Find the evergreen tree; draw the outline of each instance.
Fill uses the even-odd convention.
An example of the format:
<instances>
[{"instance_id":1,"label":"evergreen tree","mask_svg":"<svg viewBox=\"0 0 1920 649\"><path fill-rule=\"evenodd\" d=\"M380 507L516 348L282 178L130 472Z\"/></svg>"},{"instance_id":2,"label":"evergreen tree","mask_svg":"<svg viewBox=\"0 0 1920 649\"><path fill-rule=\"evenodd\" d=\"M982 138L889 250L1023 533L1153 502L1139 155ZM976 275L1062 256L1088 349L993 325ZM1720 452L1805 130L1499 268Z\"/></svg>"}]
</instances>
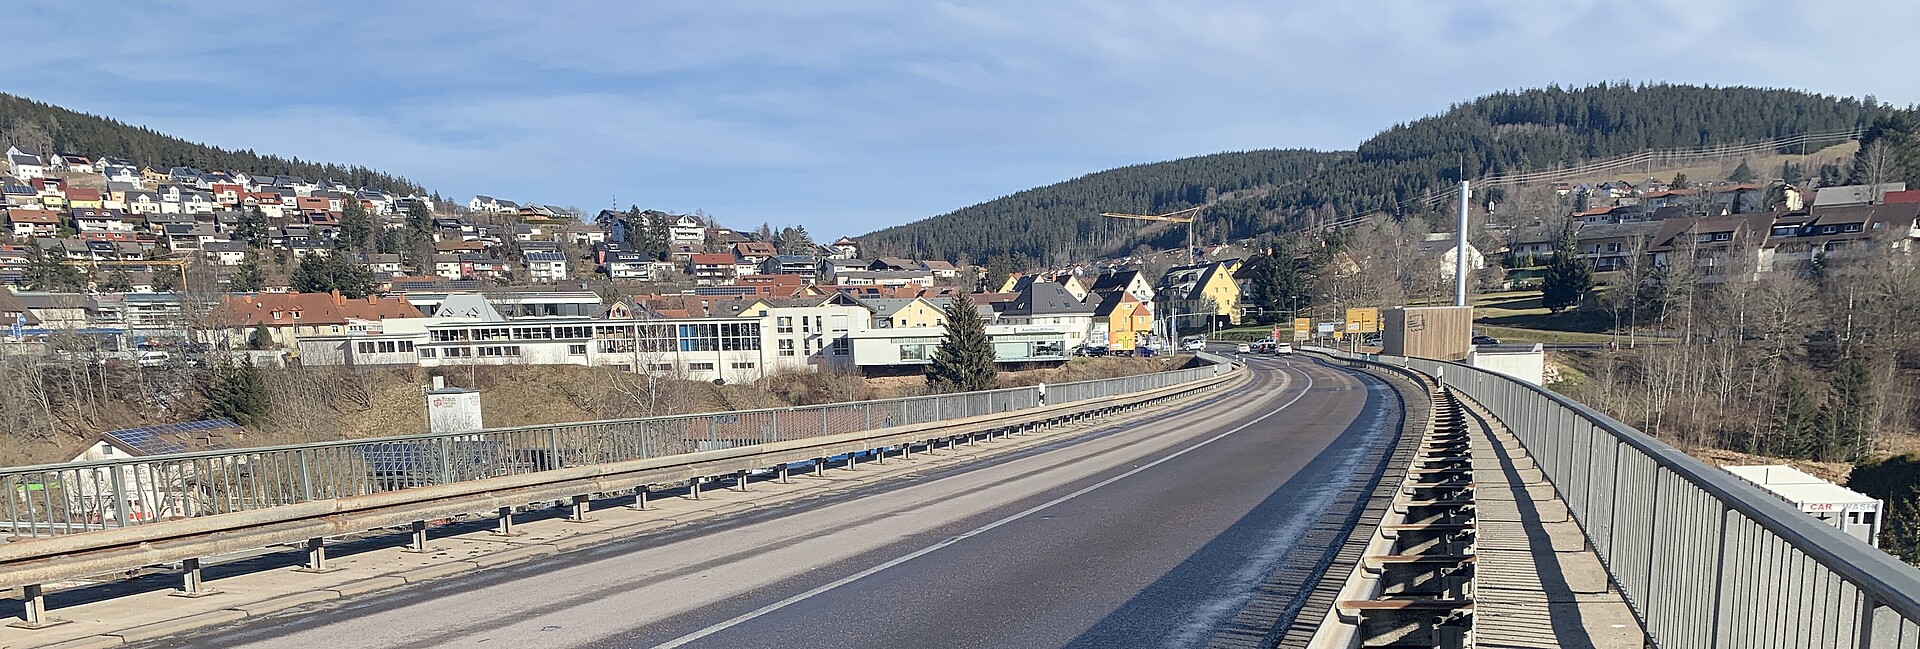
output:
<instances>
[{"instance_id":1,"label":"evergreen tree","mask_svg":"<svg viewBox=\"0 0 1920 649\"><path fill-rule=\"evenodd\" d=\"M181 277L174 269L168 268L154 273L152 283L153 291L167 293L175 292L181 289Z\"/></svg>"},{"instance_id":2,"label":"evergreen tree","mask_svg":"<svg viewBox=\"0 0 1920 649\"><path fill-rule=\"evenodd\" d=\"M1831 163L1827 163L1822 165L1820 169L1818 186L1823 187L1845 185L1844 176L1841 169L1838 165Z\"/></svg>"},{"instance_id":3,"label":"evergreen tree","mask_svg":"<svg viewBox=\"0 0 1920 649\"><path fill-rule=\"evenodd\" d=\"M1908 454L1864 462L1855 467L1850 474L1847 487L1866 495L1883 500L1886 504L1880 540L1880 549L1916 565L1920 565L1920 454Z\"/></svg>"},{"instance_id":4,"label":"evergreen tree","mask_svg":"<svg viewBox=\"0 0 1920 649\"><path fill-rule=\"evenodd\" d=\"M1685 173L1676 173L1671 180L1669 184L1669 189L1685 189L1689 187L1689 179Z\"/></svg>"},{"instance_id":5,"label":"evergreen tree","mask_svg":"<svg viewBox=\"0 0 1920 649\"><path fill-rule=\"evenodd\" d=\"M1004 253L993 257L987 264L984 278L986 283L985 290L990 292L1000 290L1010 276L1019 271L1010 257Z\"/></svg>"},{"instance_id":6,"label":"evergreen tree","mask_svg":"<svg viewBox=\"0 0 1920 649\"><path fill-rule=\"evenodd\" d=\"M1771 434L1764 446L1750 443L1748 452L1802 459L1813 459L1819 446L1816 428L1819 417L1819 408L1796 370L1787 370L1777 386L1771 409Z\"/></svg>"},{"instance_id":7,"label":"evergreen tree","mask_svg":"<svg viewBox=\"0 0 1920 649\"><path fill-rule=\"evenodd\" d=\"M30 290L57 292L65 291L69 292L83 290L87 281L86 275L77 267L64 264L64 252L57 247L50 248L42 246L36 242L28 245L27 263L22 276L23 282Z\"/></svg>"},{"instance_id":8,"label":"evergreen tree","mask_svg":"<svg viewBox=\"0 0 1920 649\"><path fill-rule=\"evenodd\" d=\"M343 248L357 252L365 252L373 242L374 232L373 219L358 199L349 197L343 200L343 207L340 218L337 240Z\"/></svg>"},{"instance_id":9,"label":"evergreen tree","mask_svg":"<svg viewBox=\"0 0 1920 649\"><path fill-rule=\"evenodd\" d=\"M98 287L101 292L112 293L125 293L133 290L130 274L122 267L115 266L107 275Z\"/></svg>"},{"instance_id":10,"label":"evergreen tree","mask_svg":"<svg viewBox=\"0 0 1920 649\"><path fill-rule=\"evenodd\" d=\"M244 426L255 426L263 421L271 409L271 398L257 369L249 365L222 365L211 370L213 375L204 385L203 392L206 400L207 416L211 418L226 418Z\"/></svg>"},{"instance_id":11,"label":"evergreen tree","mask_svg":"<svg viewBox=\"0 0 1920 649\"><path fill-rule=\"evenodd\" d=\"M1547 264L1542 283L1542 304L1554 313L1578 305L1593 286L1592 270L1587 261L1579 256L1574 228L1569 224L1563 231L1554 254Z\"/></svg>"},{"instance_id":12,"label":"evergreen tree","mask_svg":"<svg viewBox=\"0 0 1920 649\"><path fill-rule=\"evenodd\" d=\"M234 230L233 238L242 242L252 248L263 248L270 242L270 235L267 217L258 206L254 205L242 212Z\"/></svg>"},{"instance_id":13,"label":"evergreen tree","mask_svg":"<svg viewBox=\"0 0 1920 649\"><path fill-rule=\"evenodd\" d=\"M243 260L235 269L230 279L229 290L236 292L257 292L263 289L264 281L262 272L253 253L248 253Z\"/></svg>"},{"instance_id":14,"label":"evergreen tree","mask_svg":"<svg viewBox=\"0 0 1920 649\"><path fill-rule=\"evenodd\" d=\"M1263 322L1279 322L1289 316L1285 315L1304 302L1300 299L1305 293L1306 286L1299 274L1290 251L1283 247L1272 247L1273 252L1262 260L1259 266L1255 269L1249 286L1251 302L1262 310L1259 319Z\"/></svg>"},{"instance_id":15,"label":"evergreen tree","mask_svg":"<svg viewBox=\"0 0 1920 649\"><path fill-rule=\"evenodd\" d=\"M804 256L813 254L817 247L803 226L786 227L780 231L776 247L781 254L786 255Z\"/></svg>"},{"instance_id":16,"label":"evergreen tree","mask_svg":"<svg viewBox=\"0 0 1920 649\"><path fill-rule=\"evenodd\" d=\"M308 256L298 263L291 279L294 290L301 292L326 292L338 290L344 297L352 299L364 298L374 293L377 283L371 271L361 264L348 260L337 254Z\"/></svg>"},{"instance_id":17,"label":"evergreen tree","mask_svg":"<svg viewBox=\"0 0 1920 649\"><path fill-rule=\"evenodd\" d=\"M254 350L265 350L273 347L273 340L270 332L264 324L257 324L250 334L248 341L248 348Z\"/></svg>"},{"instance_id":18,"label":"evergreen tree","mask_svg":"<svg viewBox=\"0 0 1920 649\"><path fill-rule=\"evenodd\" d=\"M992 344L985 331L985 324L971 300L963 295L953 298L945 311L946 337L936 351L926 373L929 386L940 392L955 392L989 390L999 387Z\"/></svg>"},{"instance_id":19,"label":"evergreen tree","mask_svg":"<svg viewBox=\"0 0 1920 649\"><path fill-rule=\"evenodd\" d=\"M1873 410L1871 376L1866 361L1855 354L1843 360L1829 381L1828 395L1820 410L1819 425L1821 437L1818 459L1825 461L1852 462L1870 450L1874 424L1870 418Z\"/></svg>"},{"instance_id":20,"label":"evergreen tree","mask_svg":"<svg viewBox=\"0 0 1920 649\"><path fill-rule=\"evenodd\" d=\"M1780 177L1782 181L1790 185L1800 186L1808 179L1804 166L1790 161L1782 163L1782 167L1780 173Z\"/></svg>"},{"instance_id":21,"label":"evergreen tree","mask_svg":"<svg viewBox=\"0 0 1920 649\"><path fill-rule=\"evenodd\" d=\"M432 234L432 218L424 202L415 200L411 203L406 214L406 220L407 230L411 239L415 241L424 239L430 241Z\"/></svg>"},{"instance_id":22,"label":"evergreen tree","mask_svg":"<svg viewBox=\"0 0 1920 649\"><path fill-rule=\"evenodd\" d=\"M1744 183L1749 182L1755 179L1757 175L1750 167L1747 160L1744 157L1739 164L1729 175L1728 180L1734 183Z\"/></svg>"}]
</instances>

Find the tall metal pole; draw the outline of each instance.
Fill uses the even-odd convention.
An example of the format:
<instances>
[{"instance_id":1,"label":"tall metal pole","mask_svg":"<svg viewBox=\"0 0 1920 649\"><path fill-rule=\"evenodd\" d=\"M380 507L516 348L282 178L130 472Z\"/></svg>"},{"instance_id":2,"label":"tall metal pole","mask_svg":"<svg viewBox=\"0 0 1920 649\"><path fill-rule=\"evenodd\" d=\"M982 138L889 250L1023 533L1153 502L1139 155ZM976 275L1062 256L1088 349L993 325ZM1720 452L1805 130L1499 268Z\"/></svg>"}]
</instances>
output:
<instances>
[{"instance_id":1,"label":"tall metal pole","mask_svg":"<svg viewBox=\"0 0 1920 649\"><path fill-rule=\"evenodd\" d=\"M1455 306L1467 306L1467 279L1468 258L1467 244L1468 213L1471 196L1470 182L1463 179L1459 184L1459 200L1456 245Z\"/></svg>"}]
</instances>

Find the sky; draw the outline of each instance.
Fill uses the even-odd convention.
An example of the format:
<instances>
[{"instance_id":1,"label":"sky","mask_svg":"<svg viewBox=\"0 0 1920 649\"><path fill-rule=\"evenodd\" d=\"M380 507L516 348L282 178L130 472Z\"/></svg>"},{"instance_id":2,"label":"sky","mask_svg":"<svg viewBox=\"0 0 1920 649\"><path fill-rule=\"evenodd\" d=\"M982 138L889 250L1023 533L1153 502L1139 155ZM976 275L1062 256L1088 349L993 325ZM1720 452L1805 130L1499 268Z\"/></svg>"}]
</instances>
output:
<instances>
[{"instance_id":1,"label":"sky","mask_svg":"<svg viewBox=\"0 0 1920 649\"><path fill-rule=\"evenodd\" d=\"M1825 3L1714 0L1192 1L1061 0L1050 2L759 1L651 1L333 0L309 3L80 0L12 0L2 91L220 146L359 165L396 173L463 202L474 194L595 211L616 205L708 214L729 227L799 224L822 240L925 218L1014 192L1117 166L1225 151L1270 148L1348 149L1387 126L1443 111L1450 105L1499 90L1620 80L1788 87L1909 105L1920 101L1909 45L1920 2L1890 0Z\"/></svg>"}]
</instances>

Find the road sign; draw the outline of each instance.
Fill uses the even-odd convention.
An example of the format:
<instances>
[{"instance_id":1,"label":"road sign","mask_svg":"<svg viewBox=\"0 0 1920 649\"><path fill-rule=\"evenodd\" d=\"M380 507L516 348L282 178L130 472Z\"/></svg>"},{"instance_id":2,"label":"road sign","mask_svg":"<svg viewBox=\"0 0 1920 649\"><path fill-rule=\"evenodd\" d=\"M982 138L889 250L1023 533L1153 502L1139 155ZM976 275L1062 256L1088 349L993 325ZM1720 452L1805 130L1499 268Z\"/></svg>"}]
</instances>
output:
<instances>
[{"instance_id":1,"label":"road sign","mask_svg":"<svg viewBox=\"0 0 1920 649\"><path fill-rule=\"evenodd\" d=\"M1380 331L1380 317L1378 308L1348 308L1346 312L1345 331L1349 333L1374 333Z\"/></svg>"},{"instance_id":2,"label":"road sign","mask_svg":"<svg viewBox=\"0 0 1920 649\"><path fill-rule=\"evenodd\" d=\"M1294 321L1294 328L1293 339L1296 341L1303 341L1311 338L1312 324L1311 319L1305 318L1296 318Z\"/></svg>"},{"instance_id":3,"label":"road sign","mask_svg":"<svg viewBox=\"0 0 1920 649\"><path fill-rule=\"evenodd\" d=\"M1336 326L1341 323L1335 322L1322 322L1318 324L1318 332L1324 334L1330 334L1336 331Z\"/></svg>"}]
</instances>

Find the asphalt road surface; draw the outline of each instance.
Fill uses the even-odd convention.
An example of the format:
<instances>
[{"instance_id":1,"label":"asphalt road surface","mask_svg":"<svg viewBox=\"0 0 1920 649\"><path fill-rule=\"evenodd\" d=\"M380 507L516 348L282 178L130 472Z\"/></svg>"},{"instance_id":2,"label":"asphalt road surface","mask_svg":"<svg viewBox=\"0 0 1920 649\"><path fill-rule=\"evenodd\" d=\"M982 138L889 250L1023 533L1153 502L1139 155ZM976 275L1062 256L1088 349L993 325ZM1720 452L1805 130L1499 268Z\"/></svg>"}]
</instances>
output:
<instances>
[{"instance_id":1,"label":"asphalt road surface","mask_svg":"<svg viewBox=\"0 0 1920 649\"><path fill-rule=\"evenodd\" d=\"M801 503L432 584L427 587L174 641L173 646L279 649L422 647L624 648L629 647L1180 647L1201 644L1234 613L1339 490L1368 460L1352 450L1389 428L1399 407L1390 388L1306 358L1254 358L1255 379L1244 387L1137 424L1112 426L1083 437L883 484L861 494Z\"/></svg>"}]
</instances>

